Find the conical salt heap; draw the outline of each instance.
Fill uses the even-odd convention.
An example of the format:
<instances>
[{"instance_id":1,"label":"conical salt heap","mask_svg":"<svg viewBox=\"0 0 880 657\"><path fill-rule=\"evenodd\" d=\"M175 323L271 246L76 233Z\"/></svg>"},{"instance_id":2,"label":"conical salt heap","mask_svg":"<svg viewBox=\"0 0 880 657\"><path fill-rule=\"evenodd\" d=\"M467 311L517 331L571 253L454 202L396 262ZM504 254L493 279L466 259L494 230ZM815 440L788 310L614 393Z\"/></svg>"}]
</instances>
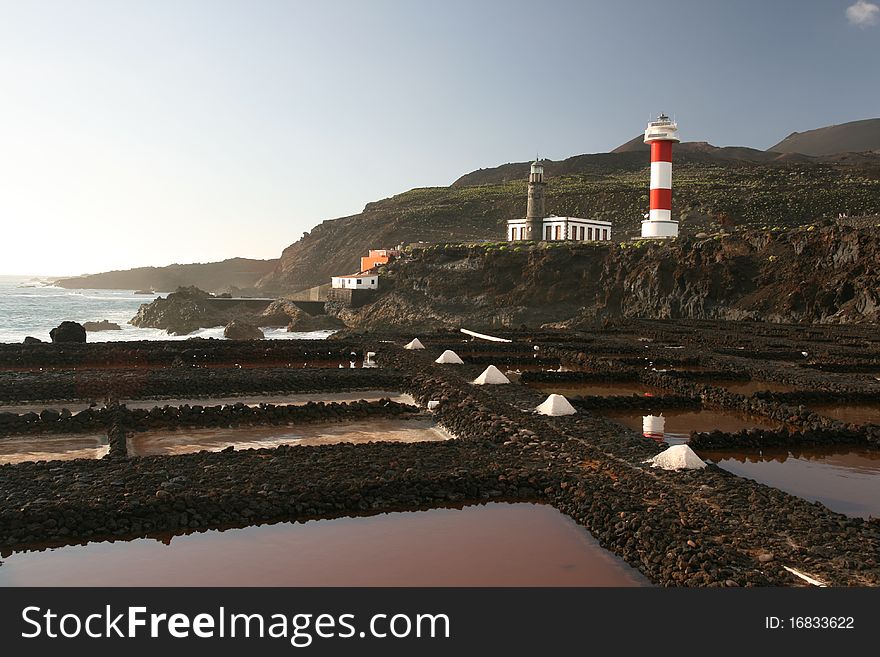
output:
<instances>
[{"instance_id":1,"label":"conical salt heap","mask_svg":"<svg viewBox=\"0 0 880 657\"><path fill-rule=\"evenodd\" d=\"M693 469L699 469L707 467L697 454L686 444L671 446L648 461L655 467L659 467L668 470Z\"/></svg>"},{"instance_id":2,"label":"conical salt heap","mask_svg":"<svg viewBox=\"0 0 880 657\"><path fill-rule=\"evenodd\" d=\"M445 350L435 361L435 363L446 364L464 364L463 360L454 352L450 350Z\"/></svg>"},{"instance_id":3,"label":"conical salt heap","mask_svg":"<svg viewBox=\"0 0 880 657\"><path fill-rule=\"evenodd\" d=\"M494 365L490 365L472 382L477 385L492 384L509 384L510 380L496 367Z\"/></svg>"},{"instance_id":4,"label":"conical salt heap","mask_svg":"<svg viewBox=\"0 0 880 657\"><path fill-rule=\"evenodd\" d=\"M545 402L539 405L536 410L541 414L551 416L559 416L576 414L576 410L564 396L557 394L550 394Z\"/></svg>"},{"instance_id":5,"label":"conical salt heap","mask_svg":"<svg viewBox=\"0 0 880 657\"><path fill-rule=\"evenodd\" d=\"M411 350L422 350L426 348L424 346L417 337L403 347L404 349Z\"/></svg>"}]
</instances>

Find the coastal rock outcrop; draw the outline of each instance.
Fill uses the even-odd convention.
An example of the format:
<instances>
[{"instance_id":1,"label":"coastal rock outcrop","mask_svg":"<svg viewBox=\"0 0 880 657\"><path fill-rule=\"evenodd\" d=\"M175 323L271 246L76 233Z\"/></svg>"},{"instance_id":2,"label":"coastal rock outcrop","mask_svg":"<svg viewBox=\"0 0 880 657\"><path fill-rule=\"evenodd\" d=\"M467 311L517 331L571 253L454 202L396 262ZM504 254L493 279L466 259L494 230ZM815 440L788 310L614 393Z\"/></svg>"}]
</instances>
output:
<instances>
[{"instance_id":1,"label":"coastal rock outcrop","mask_svg":"<svg viewBox=\"0 0 880 657\"><path fill-rule=\"evenodd\" d=\"M121 330L121 327L117 324L104 319L100 321L94 321L84 322L83 326L86 332L92 332L112 330Z\"/></svg>"},{"instance_id":2,"label":"coastal rock outcrop","mask_svg":"<svg viewBox=\"0 0 880 657\"><path fill-rule=\"evenodd\" d=\"M260 326L277 327L286 327L289 332L305 332L321 330L337 330L345 327L344 323L333 315L311 315L300 308L291 300L282 298L272 302L256 319L255 323Z\"/></svg>"},{"instance_id":3,"label":"coastal rock outcrop","mask_svg":"<svg viewBox=\"0 0 880 657\"><path fill-rule=\"evenodd\" d=\"M194 287L180 289L164 298L160 297L148 304L141 305L136 316L129 322L135 326L165 329L169 334L186 335L201 328L224 327L234 320L242 321L255 327L287 327L291 331L308 331L344 328L344 323L335 317L326 315L312 316L300 309L288 299L280 299L270 302L258 299L234 298L227 295L216 296Z\"/></svg>"},{"instance_id":4,"label":"coastal rock outcrop","mask_svg":"<svg viewBox=\"0 0 880 657\"><path fill-rule=\"evenodd\" d=\"M161 328L173 335L186 335L200 328L227 324L208 304L211 295L195 287L186 287L169 294L164 298L160 297L149 304L141 305L135 317L129 321L132 325L143 328Z\"/></svg>"},{"instance_id":5,"label":"coastal rock outcrop","mask_svg":"<svg viewBox=\"0 0 880 657\"><path fill-rule=\"evenodd\" d=\"M242 320L234 319L224 328L224 337L233 340L259 340L265 337L263 331L257 327Z\"/></svg>"},{"instance_id":6,"label":"coastal rock outcrop","mask_svg":"<svg viewBox=\"0 0 880 657\"><path fill-rule=\"evenodd\" d=\"M685 236L666 242L645 240L617 243L548 242L537 244L449 244L412 248L406 257L387 265L379 297L373 302L354 309L327 303L328 309L356 329L379 330L394 327L411 329L501 327L589 328L604 321L629 318L754 320L784 323L855 323L880 321L880 273L874 265L880 258L880 240L875 227L855 228L825 222L791 230L745 230L702 237Z\"/></svg>"},{"instance_id":7,"label":"coastal rock outcrop","mask_svg":"<svg viewBox=\"0 0 880 657\"><path fill-rule=\"evenodd\" d=\"M287 332L306 332L324 330L336 330L345 328L344 322L335 316L329 315L317 315L313 316L300 310L295 316L291 317L291 321L287 325Z\"/></svg>"},{"instance_id":8,"label":"coastal rock outcrop","mask_svg":"<svg viewBox=\"0 0 880 657\"><path fill-rule=\"evenodd\" d=\"M44 342L43 341L37 338L30 336L26 336L23 341L23 344L41 344Z\"/></svg>"},{"instance_id":9,"label":"coastal rock outcrop","mask_svg":"<svg viewBox=\"0 0 880 657\"><path fill-rule=\"evenodd\" d=\"M58 326L50 331L50 338L53 343L86 343L86 331L82 325L76 322L68 321L64 321Z\"/></svg>"}]
</instances>

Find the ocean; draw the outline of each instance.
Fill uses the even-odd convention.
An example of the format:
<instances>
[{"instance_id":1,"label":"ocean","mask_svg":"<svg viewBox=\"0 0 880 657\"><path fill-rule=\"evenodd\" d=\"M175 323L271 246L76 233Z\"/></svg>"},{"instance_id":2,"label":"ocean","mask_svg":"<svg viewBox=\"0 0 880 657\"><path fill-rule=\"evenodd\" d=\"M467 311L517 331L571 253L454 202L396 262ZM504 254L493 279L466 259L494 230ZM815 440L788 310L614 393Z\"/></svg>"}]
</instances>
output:
<instances>
[{"instance_id":1,"label":"ocean","mask_svg":"<svg viewBox=\"0 0 880 657\"><path fill-rule=\"evenodd\" d=\"M119 325L121 330L90 332L87 336L88 342L151 340L180 340L194 337L223 339L223 327L202 329L185 336L173 336L160 329L140 328L128 324L142 304L151 302L155 297L134 294L134 290L65 289L48 284L40 277L0 276L0 343L21 343L27 335L50 342L49 331L65 320L78 322L108 320ZM283 328L263 328L267 339L324 339L333 331L288 332Z\"/></svg>"}]
</instances>

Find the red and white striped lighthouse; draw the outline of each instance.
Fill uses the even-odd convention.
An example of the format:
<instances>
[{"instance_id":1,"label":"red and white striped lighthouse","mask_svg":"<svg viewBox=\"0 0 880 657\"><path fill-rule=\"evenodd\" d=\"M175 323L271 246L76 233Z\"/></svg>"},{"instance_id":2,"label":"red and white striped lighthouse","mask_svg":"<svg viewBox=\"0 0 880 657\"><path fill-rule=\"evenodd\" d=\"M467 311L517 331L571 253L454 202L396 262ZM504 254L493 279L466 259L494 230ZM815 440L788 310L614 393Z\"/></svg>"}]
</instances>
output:
<instances>
[{"instance_id":1,"label":"red and white striped lighthouse","mask_svg":"<svg viewBox=\"0 0 880 657\"><path fill-rule=\"evenodd\" d=\"M641 234L643 238L669 238L678 236L678 221L672 220L672 145L679 142L677 124L666 115L662 114L654 121L649 122L645 131L644 142L650 145L651 151L650 208L647 218L643 220Z\"/></svg>"}]
</instances>

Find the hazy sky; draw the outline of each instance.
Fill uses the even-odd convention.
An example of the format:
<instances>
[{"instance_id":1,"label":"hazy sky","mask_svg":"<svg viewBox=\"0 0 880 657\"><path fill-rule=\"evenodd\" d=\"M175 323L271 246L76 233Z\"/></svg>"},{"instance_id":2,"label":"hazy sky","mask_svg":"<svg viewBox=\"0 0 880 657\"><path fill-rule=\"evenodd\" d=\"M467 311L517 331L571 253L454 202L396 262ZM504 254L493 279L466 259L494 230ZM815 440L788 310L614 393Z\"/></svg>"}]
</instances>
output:
<instances>
[{"instance_id":1,"label":"hazy sky","mask_svg":"<svg viewBox=\"0 0 880 657\"><path fill-rule=\"evenodd\" d=\"M467 171L540 155L554 159L610 149L640 133L651 112L675 112L684 139L766 148L793 131L880 115L880 10L875 2L847 0L488 1L470 0L0 0L0 273L70 274L144 265L217 260L232 256L273 257L321 220L359 212L366 203L418 186L446 185Z\"/></svg>"}]
</instances>

